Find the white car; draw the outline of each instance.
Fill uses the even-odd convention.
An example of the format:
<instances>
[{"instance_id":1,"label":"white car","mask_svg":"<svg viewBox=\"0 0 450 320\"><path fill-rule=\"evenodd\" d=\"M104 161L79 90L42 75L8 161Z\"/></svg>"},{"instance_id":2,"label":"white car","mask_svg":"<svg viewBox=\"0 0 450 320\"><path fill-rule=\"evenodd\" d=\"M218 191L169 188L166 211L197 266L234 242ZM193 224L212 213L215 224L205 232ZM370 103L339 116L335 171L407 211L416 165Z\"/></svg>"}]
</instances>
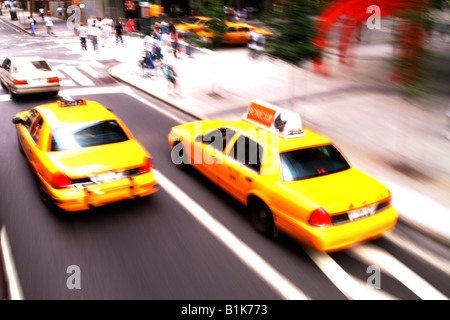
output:
<instances>
[{"instance_id":1,"label":"white car","mask_svg":"<svg viewBox=\"0 0 450 320\"><path fill-rule=\"evenodd\" d=\"M0 68L0 80L2 87L6 89L10 95L12 100L19 95L41 93L48 93L55 96L59 93L60 87L59 77L55 71L54 72L44 58L37 56L20 56L16 57L7 57L3 62Z\"/></svg>"}]
</instances>

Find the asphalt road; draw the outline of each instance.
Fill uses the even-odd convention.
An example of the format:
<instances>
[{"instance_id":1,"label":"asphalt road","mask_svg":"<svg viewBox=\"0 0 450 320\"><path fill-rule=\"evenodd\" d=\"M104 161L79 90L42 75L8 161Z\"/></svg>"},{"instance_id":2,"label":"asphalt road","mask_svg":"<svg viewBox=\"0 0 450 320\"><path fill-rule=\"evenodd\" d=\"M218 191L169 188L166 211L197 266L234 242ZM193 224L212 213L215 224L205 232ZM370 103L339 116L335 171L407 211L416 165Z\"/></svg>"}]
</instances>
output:
<instances>
[{"instance_id":1,"label":"asphalt road","mask_svg":"<svg viewBox=\"0 0 450 320\"><path fill-rule=\"evenodd\" d=\"M277 300L286 298L287 287L280 282L274 283L268 276L279 275L296 289L310 299L346 299L363 298L365 293L373 297L381 292L397 299L425 299L438 296L450 297L450 281L449 270L442 269L442 262L450 261L448 248L400 223L391 235L360 247L367 259L388 255L392 261L362 259L356 249L325 255L307 250L291 239L282 235L275 240L266 239L254 231L243 207L199 174L179 172L171 162L167 136L171 127L181 122L193 120L158 101L113 81L105 81L105 75L92 87L66 87L61 92L61 96L94 100L109 107L119 116L154 157L156 169L216 221L240 241L239 246L224 240L194 217L187 204L178 202L181 198L179 191L166 185L155 194L147 198L113 204L83 213L63 213L49 209L40 201L36 182L24 158L20 153L11 119L17 112L58 99L35 96L13 101L6 98L6 91L0 92L0 224L7 227L11 247L25 299L49 300L58 299L233 300ZM372 265L381 267L381 290L371 289L365 286L370 276L367 268ZM75 265L81 270L81 289L70 290L67 286L68 268ZM73 64L77 56L63 48L39 53L51 61L71 57L69 62ZM27 50L43 48L42 44L36 42L26 45ZM255 254L263 263L257 263L245 252ZM348 285L353 282L362 284L362 288ZM405 278L406 271L400 265L413 274ZM0 41L7 36L0 32Z\"/></svg>"}]
</instances>

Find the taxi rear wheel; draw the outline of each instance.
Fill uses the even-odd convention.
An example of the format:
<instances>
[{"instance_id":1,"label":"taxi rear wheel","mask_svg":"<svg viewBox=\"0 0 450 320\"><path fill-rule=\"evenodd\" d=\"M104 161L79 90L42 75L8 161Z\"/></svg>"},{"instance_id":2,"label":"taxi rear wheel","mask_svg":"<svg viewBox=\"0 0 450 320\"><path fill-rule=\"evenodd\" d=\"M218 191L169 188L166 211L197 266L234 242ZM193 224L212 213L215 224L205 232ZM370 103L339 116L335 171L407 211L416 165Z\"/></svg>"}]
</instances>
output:
<instances>
[{"instance_id":1,"label":"taxi rear wheel","mask_svg":"<svg viewBox=\"0 0 450 320\"><path fill-rule=\"evenodd\" d=\"M275 231L273 217L272 213L269 207L265 203L258 199L253 199L250 203L249 208L251 221L255 229L260 233L266 236L271 237L275 237Z\"/></svg>"}]
</instances>

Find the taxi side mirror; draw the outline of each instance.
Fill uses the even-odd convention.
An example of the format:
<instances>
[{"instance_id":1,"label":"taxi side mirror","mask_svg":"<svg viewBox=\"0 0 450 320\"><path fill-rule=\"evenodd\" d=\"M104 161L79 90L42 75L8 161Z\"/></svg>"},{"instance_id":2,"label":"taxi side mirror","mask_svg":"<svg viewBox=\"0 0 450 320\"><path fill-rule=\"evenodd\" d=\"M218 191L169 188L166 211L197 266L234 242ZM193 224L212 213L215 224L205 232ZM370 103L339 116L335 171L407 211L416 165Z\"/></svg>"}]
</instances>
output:
<instances>
[{"instance_id":1,"label":"taxi side mirror","mask_svg":"<svg viewBox=\"0 0 450 320\"><path fill-rule=\"evenodd\" d=\"M25 123L24 119L23 119L20 117L15 117L12 119L12 123L16 125L17 124L23 124Z\"/></svg>"}]
</instances>

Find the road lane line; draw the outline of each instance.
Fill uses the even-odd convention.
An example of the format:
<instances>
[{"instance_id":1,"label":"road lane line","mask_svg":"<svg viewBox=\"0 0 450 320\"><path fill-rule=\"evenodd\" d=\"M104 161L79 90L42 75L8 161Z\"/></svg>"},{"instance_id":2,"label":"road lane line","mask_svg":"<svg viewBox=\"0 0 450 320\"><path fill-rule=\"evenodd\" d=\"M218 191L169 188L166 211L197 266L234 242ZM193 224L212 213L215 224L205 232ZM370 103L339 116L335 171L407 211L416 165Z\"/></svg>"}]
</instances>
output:
<instances>
[{"instance_id":1,"label":"road lane line","mask_svg":"<svg viewBox=\"0 0 450 320\"><path fill-rule=\"evenodd\" d=\"M162 114L163 114L167 117L170 118L180 124L186 123L187 122L183 120L169 112L161 108L150 102L139 96L130 89L129 91L124 90L123 92L126 93L135 99L141 102L146 105Z\"/></svg>"},{"instance_id":2,"label":"road lane line","mask_svg":"<svg viewBox=\"0 0 450 320\"><path fill-rule=\"evenodd\" d=\"M395 233L387 233L384 237L391 242L396 245L400 247L404 250L409 252L413 255L417 256L424 261L425 261L446 274L450 277L450 261L443 257L438 256L416 245L416 244L402 236Z\"/></svg>"},{"instance_id":3,"label":"road lane line","mask_svg":"<svg viewBox=\"0 0 450 320\"><path fill-rule=\"evenodd\" d=\"M348 299L355 300L395 300L397 298L381 290L368 288L364 282L349 275L329 254L304 247L305 251L313 261L329 279Z\"/></svg>"},{"instance_id":4,"label":"road lane line","mask_svg":"<svg viewBox=\"0 0 450 320\"><path fill-rule=\"evenodd\" d=\"M198 221L210 232L227 247L245 264L251 269L263 280L284 298L291 300L308 300L309 298L298 288L276 270L260 256L254 251L239 239L230 231L214 218L197 203L167 178L157 170L154 170L155 177L159 184L182 206Z\"/></svg>"},{"instance_id":5,"label":"road lane line","mask_svg":"<svg viewBox=\"0 0 450 320\"><path fill-rule=\"evenodd\" d=\"M11 300L24 300L23 294L19 279L17 273L10 246L9 240L7 236L6 228L4 225L0 230L0 240L1 250L3 260L3 264L5 268L6 278L9 292Z\"/></svg>"},{"instance_id":6,"label":"road lane line","mask_svg":"<svg viewBox=\"0 0 450 320\"><path fill-rule=\"evenodd\" d=\"M447 300L449 299L433 287L423 279L394 257L387 252L370 244L366 244L348 249L348 253L363 261L372 265L376 265L378 266L387 273L401 282L410 290L423 300Z\"/></svg>"}]
</instances>

